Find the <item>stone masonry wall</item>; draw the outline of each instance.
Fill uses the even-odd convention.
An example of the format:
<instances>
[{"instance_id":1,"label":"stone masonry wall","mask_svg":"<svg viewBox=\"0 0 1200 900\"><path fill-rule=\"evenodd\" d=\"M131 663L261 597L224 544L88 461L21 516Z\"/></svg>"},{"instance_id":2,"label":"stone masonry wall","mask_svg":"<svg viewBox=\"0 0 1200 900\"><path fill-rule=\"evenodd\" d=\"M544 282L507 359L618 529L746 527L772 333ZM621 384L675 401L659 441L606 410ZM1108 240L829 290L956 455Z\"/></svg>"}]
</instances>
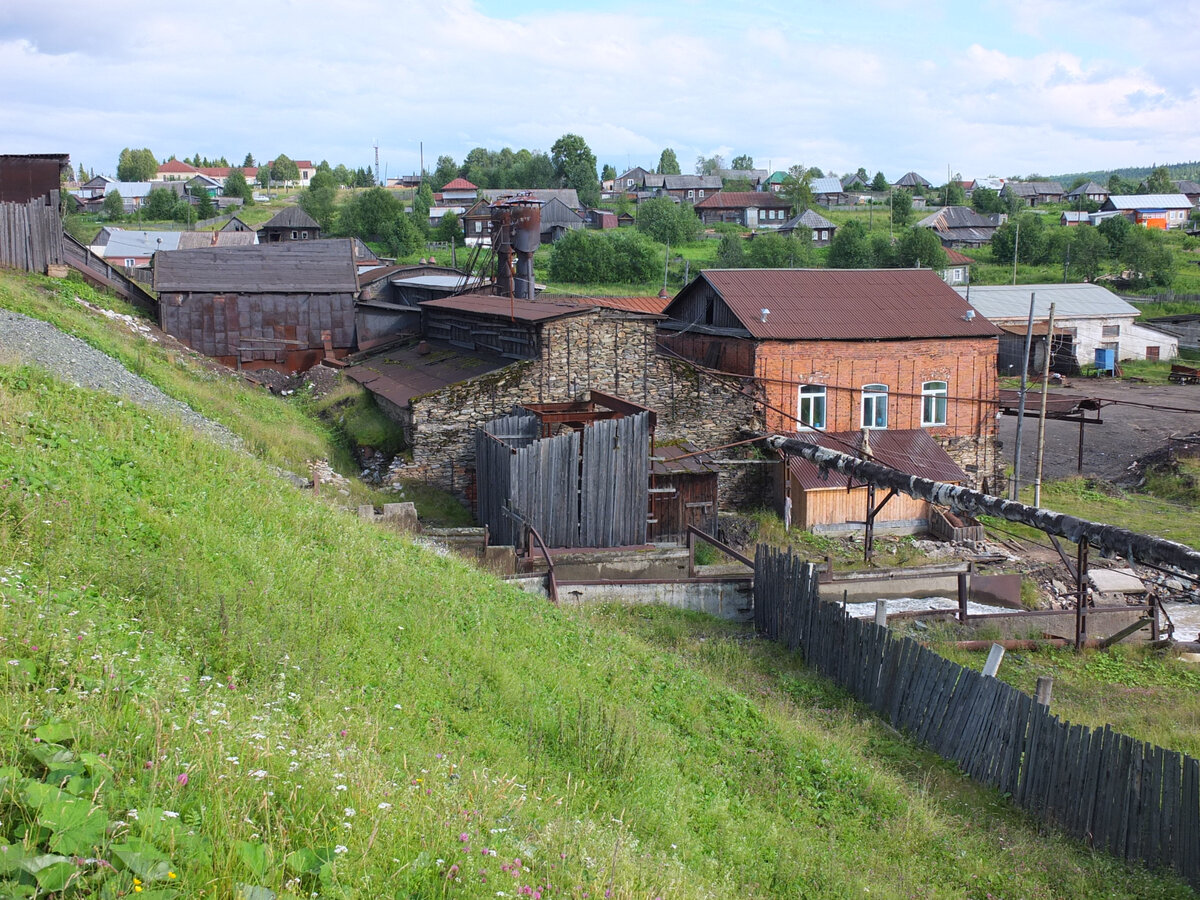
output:
<instances>
[{"instance_id":1,"label":"stone masonry wall","mask_svg":"<svg viewBox=\"0 0 1200 900\"><path fill-rule=\"evenodd\" d=\"M462 497L468 495L474 467L474 429L524 403L562 402L586 398L588 390L596 389L650 408L658 414L657 441L689 440L699 447L717 446L744 438L747 429L761 429L750 379L703 375L686 363L660 356L655 349L655 320L609 311L600 311L546 323L542 328L542 353L539 359L521 362L411 400L411 421L414 473ZM746 474L757 477L762 466L729 466L722 470L722 496L737 500L757 490Z\"/></svg>"}]
</instances>

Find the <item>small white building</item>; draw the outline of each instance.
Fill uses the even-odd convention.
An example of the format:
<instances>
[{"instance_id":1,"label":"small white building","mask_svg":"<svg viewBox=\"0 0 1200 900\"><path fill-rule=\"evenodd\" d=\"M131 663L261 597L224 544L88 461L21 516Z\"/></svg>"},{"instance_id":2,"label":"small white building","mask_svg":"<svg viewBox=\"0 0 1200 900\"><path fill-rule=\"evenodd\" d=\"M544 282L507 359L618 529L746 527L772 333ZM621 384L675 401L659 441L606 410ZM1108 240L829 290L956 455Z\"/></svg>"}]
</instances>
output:
<instances>
[{"instance_id":1,"label":"small white building","mask_svg":"<svg viewBox=\"0 0 1200 900\"><path fill-rule=\"evenodd\" d=\"M1117 360L1142 359L1172 359L1178 356L1178 339L1162 330L1133 322L1140 313L1135 307L1102 286L1091 284L1039 284L1035 285L954 287L979 313L1002 329L999 359L1000 374L1019 374L1029 314L1031 294L1035 295L1034 323L1036 335L1045 338L1050 304L1055 304L1055 358L1059 363L1069 355L1081 366L1094 364L1096 349L1114 349Z\"/></svg>"}]
</instances>

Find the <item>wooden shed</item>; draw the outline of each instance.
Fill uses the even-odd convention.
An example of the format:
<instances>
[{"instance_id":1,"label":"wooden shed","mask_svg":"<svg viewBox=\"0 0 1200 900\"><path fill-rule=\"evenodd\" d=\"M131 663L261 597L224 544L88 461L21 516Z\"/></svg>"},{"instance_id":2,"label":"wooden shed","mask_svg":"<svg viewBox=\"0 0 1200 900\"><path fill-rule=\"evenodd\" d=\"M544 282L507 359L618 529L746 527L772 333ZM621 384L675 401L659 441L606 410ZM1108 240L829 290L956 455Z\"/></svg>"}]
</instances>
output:
<instances>
[{"instance_id":1,"label":"wooden shed","mask_svg":"<svg viewBox=\"0 0 1200 900\"><path fill-rule=\"evenodd\" d=\"M868 510L868 487L832 470L822 474L818 466L801 458L786 456L777 488L777 509L793 527L821 534L843 534L858 531L864 527ZM802 432L789 435L833 450L870 458L875 462L921 477L952 484L964 484L967 476L930 434L923 429L833 432ZM901 533L920 533L930 530L930 510L928 502L897 493L885 503L875 517L875 529ZM874 498L877 506L885 497L881 494ZM864 452L864 435L869 435L868 446Z\"/></svg>"},{"instance_id":2,"label":"wooden shed","mask_svg":"<svg viewBox=\"0 0 1200 900\"><path fill-rule=\"evenodd\" d=\"M693 526L711 535L716 535L718 508L718 469L708 454L700 453L694 445L685 442L679 445L654 447L651 459L650 517L648 539L652 542L682 541L686 539L688 525Z\"/></svg>"}]
</instances>

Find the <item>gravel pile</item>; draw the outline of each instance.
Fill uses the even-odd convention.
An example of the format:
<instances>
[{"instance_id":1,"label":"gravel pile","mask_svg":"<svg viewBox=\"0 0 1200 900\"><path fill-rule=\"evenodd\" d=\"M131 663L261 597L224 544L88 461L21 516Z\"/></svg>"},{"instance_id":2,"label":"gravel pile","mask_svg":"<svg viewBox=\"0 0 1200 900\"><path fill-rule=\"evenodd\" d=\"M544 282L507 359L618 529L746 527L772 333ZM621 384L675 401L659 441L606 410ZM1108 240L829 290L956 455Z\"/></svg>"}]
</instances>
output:
<instances>
[{"instance_id":1,"label":"gravel pile","mask_svg":"<svg viewBox=\"0 0 1200 900\"><path fill-rule=\"evenodd\" d=\"M131 372L120 363L77 338L61 331L48 323L6 310L0 310L0 362L25 363L45 369L59 379L76 386L107 392L126 399L141 406L173 415L200 433L221 444L237 449L243 449L241 440L225 427L202 416L184 403L170 397L141 377Z\"/></svg>"}]
</instances>

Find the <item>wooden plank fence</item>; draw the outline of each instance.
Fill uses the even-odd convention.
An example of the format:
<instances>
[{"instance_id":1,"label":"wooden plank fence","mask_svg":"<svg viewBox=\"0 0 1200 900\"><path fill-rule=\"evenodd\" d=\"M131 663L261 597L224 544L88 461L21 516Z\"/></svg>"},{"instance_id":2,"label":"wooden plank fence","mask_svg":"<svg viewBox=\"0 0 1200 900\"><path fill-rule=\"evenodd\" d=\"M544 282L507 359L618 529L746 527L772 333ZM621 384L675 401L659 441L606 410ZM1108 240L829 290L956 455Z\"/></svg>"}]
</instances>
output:
<instances>
[{"instance_id":1,"label":"wooden plank fence","mask_svg":"<svg viewBox=\"0 0 1200 900\"><path fill-rule=\"evenodd\" d=\"M541 421L534 415L518 412L489 422L476 431L476 479L479 520L488 526L494 542L524 548L524 523L535 526L549 547L606 547L642 544L646 540L649 499L649 417L645 413L590 424L580 432L573 431L551 438L538 439Z\"/></svg>"},{"instance_id":2,"label":"wooden plank fence","mask_svg":"<svg viewBox=\"0 0 1200 900\"><path fill-rule=\"evenodd\" d=\"M1096 848L1125 859L1173 869L1195 887L1200 887L1200 761L1114 732L1107 726L1097 729L1066 723L1013 687L949 661L908 638L900 638L872 621L851 618L838 604L820 601L815 567L794 556L759 545L755 558L754 625L761 634L799 652L808 664L847 689L892 724L959 765L973 779L1004 792L1032 814Z\"/></svg>"},{"instance_id":3,"label":"wooden plank fence","mask_svg":"<svg viewBox=\"0 0 1200 900\"><path fill-rule=\"evenodd\" d=\"M62 221L56 206L48 206L41 199L23 203L0 203L0 266L45 274L47 266L62 264L64 260Z\"/></svg>"}]
</instances>

